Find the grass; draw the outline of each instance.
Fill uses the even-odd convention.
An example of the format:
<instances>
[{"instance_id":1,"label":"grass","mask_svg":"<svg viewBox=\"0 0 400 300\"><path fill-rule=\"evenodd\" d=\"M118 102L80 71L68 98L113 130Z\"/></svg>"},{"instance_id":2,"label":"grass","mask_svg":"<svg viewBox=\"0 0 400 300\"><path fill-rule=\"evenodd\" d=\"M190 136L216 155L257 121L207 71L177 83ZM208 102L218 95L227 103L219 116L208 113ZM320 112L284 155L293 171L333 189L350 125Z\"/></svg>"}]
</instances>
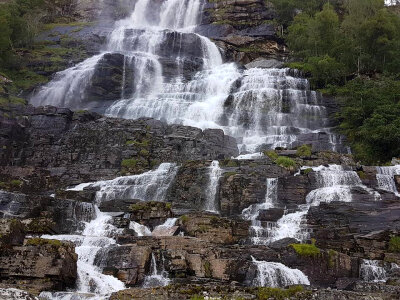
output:
<instances>
[{"instance_id":1,"label":"grass","mask_svg":"<svg viewBox=\"0 0 400 300\"><path fill-rule=\"evenodd\" d=\"M389 242L389 250L390 252L394 252L399 253L400 251L400 236L392 236Z\"/></svg>"},{"instance_id":2,"label":"grass","mask_svg":"<svg viewBox=\"0 0 400 300\"><path fill-rule=\"evenodd\" d=\"M320 254L320 249L314 245L316 244L314 243L310 244L290 244L290 245L295 251L298 255L303 256L316 256Z\"/></svg>"},{"instance_id":3,"label":"grass","mask_svg":"<svg viewBox=\"0 0 400 300\"><path fill-rule=\"evenodd\" d=\"M301 286L291 286L290 288L284 289L279 288L263 287L258 288L257 295L257 299L262 300L274 299L279 300L287 299L292 297L299 293L304 292L304 288Z\"/></svg>"},{"instance_id":4,"label":"grass","mask_svg":"<svg viewBox=\"0 0 400 300\"><path fill-rule=\"evenodd\" d=\"M296 166L296 162L292 159L288 157L283 156L279 156L276 160L276 164L280 166L285 168L290 169L294 168Z\"/></svg>"},{"instance_id":5,"label":"grass","mask_svg":"<svg viewBox=\"0 0 400 300\"><path fill-rule=\"evenodd\" d=\"M264 155L268 157L274 161L278 159L279 156L278 155L276 152L277 151L271 150L267 151L266 152L265 150Z\"/></svg>"},{"instance_id":6,"label":"grass","mask_svg":"<svg viewBox=\"0 0 400 300\"><path fill-rule=\"evenodd\" d=\"M58 248L58 247L62 246L62 242L58 240L47 239L37 238L32 238L28 240L27 239L26 245L39 246L46 245L50 245Z\"/></svg>"},{"instance_id":7,"label":"grass","mask_svg":"<svg viewBox=\"0 0 400 300\"><path fill-rule=\"evenodd\" d=\"M296 155L300 157L311 157L312 153L312 147L309 145L303 145L299 147L296 152Z\"/></svg>"},{"instance_id":8,"label":"grass","mask_svg":"<svg viewBox=\"0 0 400 300\"><path fill-rule=\"evenodd\" d=\"M136 167L138 163L138 160L133 158L129 159L126 159L122 160L121 165L122 167L126 168L131 169Z\"/></svg>"}]
</instances>

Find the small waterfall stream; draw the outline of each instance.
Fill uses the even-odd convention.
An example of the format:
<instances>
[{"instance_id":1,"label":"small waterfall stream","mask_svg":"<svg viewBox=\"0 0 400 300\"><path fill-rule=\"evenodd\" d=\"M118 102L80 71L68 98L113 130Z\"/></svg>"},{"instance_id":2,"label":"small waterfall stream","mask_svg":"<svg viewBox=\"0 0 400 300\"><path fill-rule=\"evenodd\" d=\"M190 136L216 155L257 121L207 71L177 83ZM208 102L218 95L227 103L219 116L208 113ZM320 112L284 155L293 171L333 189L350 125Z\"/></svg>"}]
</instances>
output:
<instances>
[{"instance_id":1,"label":"small waterfall stream","mask_svg":"<svg viewBox=\"0 0 400 300\"><path fill-rule=\"evenodd\" d=\"M310 285L310 282L308 278L304 273L297 269L292 269L280 263L274 262L257 261L253 256L252 261L257 267L257 274L252 283L253 286L266 287L283 287L300 284L306 285Z\"/></svg>"},{"instance_id":2,"label":"small waterfall stream","mask_svg":"<svg viewBox=\"0 0 400 300\"><path fill-rule=\"evenodd\" d=\"M163 201L168 188L175 176L177 169L175 164L163 163L156 169L139 175L120 177L113 180L88 183L81 184L69 190L81 191L86 188L97 188L95 209L96 211L96 217L87 223L81 235L44 235L42 238L70 241L74 242L76 246L75 250L78 255L78 279L76 291L73 293L67 293L43 294L50 299L61 299L66 300L78 293L93 293L100 299L105 298L111 293L125 288L124 284L116 278L112 276L102 274L101 268L95 264L96 255L107 254L107 251L99 251L117 243L113 237L121 231L111 224L113 218L106 213L100 211L97 205L104 201L108 201L116 199L136 199L144 201L152 200ZM129 228L134 229L139 236L151 235L150 230L146 227L135 222L131 222ZM173 226L176 221L175 217L166 221L162 226Z\"/></svg>"},{"instance_id":3,"label":"small waterfall stream","mask_svg":"<svg viewBox=\"0 0 400 300\"><path fill-rule=\"evenodd\" d=\"M149 288L168 285L170 283L170 279L168 277L168 273L165 271L164 266L165 260L164 262L164 258L162 255L162 263L161 270L158 269L156 259L154 253L152 253L151 264L151 274L145 277L143 285L144 288Z\"/></svg>"},{"instance_id":4,"label":"small waterfall stream","mask_svg":"<svg viewBox=\"0 0 400 300\"><path fill-rule=\"evenodd\" d=\"M378 188L391 192L395 193L398 197L400 194L398 190L397 189L396 184L394 178L395 175L400 175L400 165L394 165L396 166L381 167L377 167L377 171L378 173L376 177L378 184Z\"/></svg>"},{"instance_id":5,"label":"small waterfall stream","mask_svg":"<svg viewBox=\"0 0 400 300\"><path fill-rule=\"evenodd\" d=\"M219 180L222 174L222 170L219 165L219 161L212 161L211 165L209 168L209 182L206 191L206 202L204 208L206 211L218 213L218 209L216 201L218 199L216 199L218 188Z\"/></svg>"}]
</instances>

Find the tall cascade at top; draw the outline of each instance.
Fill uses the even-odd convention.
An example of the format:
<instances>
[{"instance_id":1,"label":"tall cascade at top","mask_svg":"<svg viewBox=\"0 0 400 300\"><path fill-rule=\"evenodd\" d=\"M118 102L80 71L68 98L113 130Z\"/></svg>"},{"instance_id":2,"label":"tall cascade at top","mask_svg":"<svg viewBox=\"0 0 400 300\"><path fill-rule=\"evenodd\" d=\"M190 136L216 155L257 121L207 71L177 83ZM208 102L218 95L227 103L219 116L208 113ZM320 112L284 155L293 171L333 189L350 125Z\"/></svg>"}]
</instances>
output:
<instances>
[{"instance_id":1,"label":"tall cascade at top","mask_svg":"<svg viewBox=\"0 0 400 300\"><path fill-rule=\"evenodd\" d=\"M31 103L35 105L52 105L77 109L88 109L98 111L109 116L131 119L147 117L163 120L171 124L181 124L202 128L216 128L223 129L225 133L236 138L242 153L249 153L277 147L295 147L302 144L314 144L315 150L330 150L346 152L339 137L331 133L327 109L323 104L323 99L317 92L311 91L308 80L303 78L298 71L289 69L270 69L252 68L244 70L234 63L224 62L220 49L207 38L195 33L197 25L201 22L204 0L166 0L161 3L153 0L138 0L130 16L115 23L114 29L110 34L103 52L90 58L71 68L56 74L55 78L32 96Z\"/></svg>"}]
</instances>

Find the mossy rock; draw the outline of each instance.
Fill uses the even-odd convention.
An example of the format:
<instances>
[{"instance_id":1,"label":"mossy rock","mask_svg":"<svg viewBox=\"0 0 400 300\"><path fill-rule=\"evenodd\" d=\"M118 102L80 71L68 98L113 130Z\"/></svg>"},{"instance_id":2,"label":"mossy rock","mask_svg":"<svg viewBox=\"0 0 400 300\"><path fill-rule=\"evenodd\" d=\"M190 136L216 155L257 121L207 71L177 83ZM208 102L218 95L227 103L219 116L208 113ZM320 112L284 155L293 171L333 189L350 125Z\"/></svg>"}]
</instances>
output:
<instances>
[{"instance_id":1,"label":"mossy rock","mask_svg":"<svg viewBox=\"0 0 400 300\"><path fill-rule=\"evenodd\" d=\"M319 248L314 245L316 244L313 243L311 244L290 244L290 247L292 247L298 255L303 256L316 256L320 254L321 252Z\"/></svg>"}]
</instances>

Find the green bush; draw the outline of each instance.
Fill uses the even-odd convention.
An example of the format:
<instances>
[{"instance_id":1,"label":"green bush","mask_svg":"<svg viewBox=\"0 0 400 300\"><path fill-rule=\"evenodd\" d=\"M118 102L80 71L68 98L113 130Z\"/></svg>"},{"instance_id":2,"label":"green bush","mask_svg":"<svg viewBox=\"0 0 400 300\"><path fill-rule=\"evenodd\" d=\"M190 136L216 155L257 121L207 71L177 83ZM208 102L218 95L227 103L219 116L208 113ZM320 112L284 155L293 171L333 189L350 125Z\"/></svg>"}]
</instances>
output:
<instances>
[{"instance_id":1,"label":"green bush","mask_svg":"<svg viewBox=\"0 0 400 300\"><path fill-rule=\"evenodd\" d=\"M274 160L278 159L278 153L277 155L276 151L272 150L268 150L270 151L265 151L263 152L265 156L269 157L271 160L276 161Z\"/></svg>"},{"instance_id":2,"label":"green bush","mask_svg":"<svg viewBox=\"0 0 400 300\"><path fill-rule=\"evenodd\" d=\"M320 249L316 247L314 243L310 244L290 244L291 247L295 250L298 255L303 256L315 256L319 254L320 254Z\"/></svg>"},{"instance_id":3,"label":"green bush","mask_svg":"<svg viewBox=\"0 0 400 300\"><path fill-rule=\"evenodd\" d=\"M121 165L122 167L126 168L131 169L136 167L138 163L138 160L136 159L130 158L132 159L126 159L122 160Z\"/></svg>"},{"instance_id":4,"label":"green bush","mask_svg":"<svg viewBox=\"0 0 400 300\"><path fill-rule=\"evenodd\" d=\"M296 152L296 155L300 157L310 157L312 154L312 147L309 145L303 145L299 147Z\"/></svg>"},{"instance_id":5,"label":"green bush","mask_svg":"<svg viewBox=\"0 0 400 300\"><path fill-rule=\"evenodd\" d=\"M257 295L257 299L261 300L265 300L274 299L279 300L288 299L294 296L299 293L304 292L304 288L301 286L296 285L298 286L292 286L286 289L276 288L266 287L262 287L258 288Z\"/></svg>"},{"instance_id":6,"label":"green bush","mask_svg":"<svg viewBox=\"0 0 400 300\"><path fill-rule=\"evenodd\" d=\"M276 160L276 164L280 166L288 169L292 169L296 166L296 162L292 159L288 157L283 156L279 156Z\"/></svg>"},{"instance_id":7,"label":"green bush","mask_svg":"<svg viewBox=\"0 0 400 300\"><path fill-rule=\"evenodd\" d=\"M389 242L389 251L391 252L395 252L399 253L400 251L400 236L392 236Z\"/></svg>"}]
</instances>

